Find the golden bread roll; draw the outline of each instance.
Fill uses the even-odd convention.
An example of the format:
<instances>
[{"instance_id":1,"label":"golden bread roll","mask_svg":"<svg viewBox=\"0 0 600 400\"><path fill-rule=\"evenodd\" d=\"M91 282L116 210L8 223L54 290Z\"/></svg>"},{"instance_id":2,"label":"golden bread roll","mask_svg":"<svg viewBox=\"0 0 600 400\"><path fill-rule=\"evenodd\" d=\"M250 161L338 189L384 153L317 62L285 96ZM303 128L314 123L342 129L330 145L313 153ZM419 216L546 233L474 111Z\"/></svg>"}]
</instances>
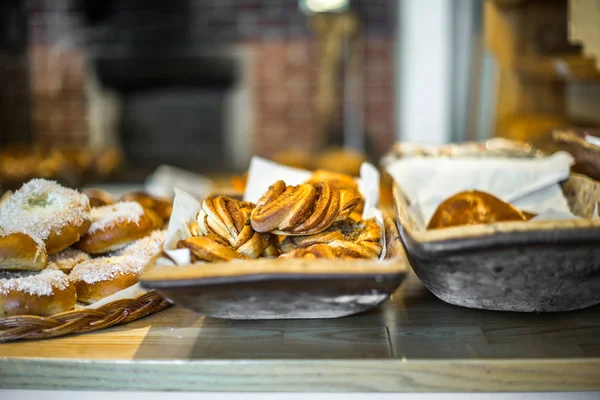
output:
<instances>
[{"instance_id":1,"label":"golden bread roll","mask_svg":"<svg viewBox=\"0 0 600 400\"><path fill-rule=\"evenodd\" d=\"M76 288L62 271L48 268L41 271L0 271L0 316L5 316L27 314L31 315L48 316L72 309L76 303Z\"/></svg>"},{"instance_id":2,"label":"golden bread roll","mask_svg":"<svg viewBox=\"0 0 600 400\"><path fill-rule=\"evenodd\" d=\"M92 208L91 213L92 222L89 228L85 234L77 244L77 247L89 254L101 254L118 250L122 248L136 240L148 235L154 230L160 228L157 224L157 220L138 203L129 201L130 202L118 202L114 204L96 208Z\"/></svg>"},{"instance_id":3,"label":"golden bread roll","mask_svg":"<svg viewBox=\"0 0 600 400\"><path fill-rule=\"evenodd\" d=\"M466 225L485 224L504 221L525 221L530 218L515 207L487 193L479 191L465 191L457 194L447 199L438 206L428 225L427 229L436 229Z\"/></svg>"}]
</instances>

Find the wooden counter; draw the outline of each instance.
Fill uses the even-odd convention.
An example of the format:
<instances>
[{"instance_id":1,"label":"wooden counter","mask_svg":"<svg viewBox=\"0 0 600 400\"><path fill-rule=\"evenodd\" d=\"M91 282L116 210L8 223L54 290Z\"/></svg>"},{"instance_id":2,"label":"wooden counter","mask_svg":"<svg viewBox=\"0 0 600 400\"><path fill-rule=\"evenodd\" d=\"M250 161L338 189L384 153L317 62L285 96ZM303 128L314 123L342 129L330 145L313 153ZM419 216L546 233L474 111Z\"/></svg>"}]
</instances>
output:
<instances>
[{"instance_id":1,"label":"wooden counter","mask_svg":"<svg viewBox=\"0 0 600 400\"><path fill-rule=\"evenodd\" d=\"M377 310L353 317L333 320L242 321L235 322L206 318L176 307L127 325L96 333L42 341L0 344L0 388L114 390L257 391L309 391L313 392L352 391L444 391L547 391L600 390L600 307L569 313L539 315L480 311L456 307L441 302L424 289L413 275L392 298Z\"/></svg>"}]
</instances>

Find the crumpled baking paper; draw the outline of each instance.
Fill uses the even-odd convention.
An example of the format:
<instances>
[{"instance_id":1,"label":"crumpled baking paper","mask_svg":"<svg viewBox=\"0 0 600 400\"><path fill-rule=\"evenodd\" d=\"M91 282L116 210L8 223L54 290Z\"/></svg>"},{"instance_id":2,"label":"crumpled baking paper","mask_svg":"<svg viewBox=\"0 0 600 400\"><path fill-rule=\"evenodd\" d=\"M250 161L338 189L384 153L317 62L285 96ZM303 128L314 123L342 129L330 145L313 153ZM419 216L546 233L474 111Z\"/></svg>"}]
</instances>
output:
<instances>
[{"instance_id":1,"label":"crumpled baking paper","mask_svg":"<svg viewBox=\"0 0 600 400\"><path fill-rule=\"evenodd\" d=\"M538 214L538 219L574 218L570 211L567 201L562 192L559 183L569 177L570 169L575 160L567 153L560 152L551 156L537 159L495 158L413 158L401 159L389 165L387 169L406 196L412 211L423 227L427 225L440 203L455 194L469 190L480 190L491 194L525 211Z\"/></svg>"},{"instance_id":2,"label":"crumpled baking paper","mask_svg":"<svg viewBox=\"0 0 600 400\"><path fill-rule=\"evenodd\" d=\"M175 196L172 213L163 248L165 252L176 265L190 265L191 257L188 249L176 249L176 243L191 236L189 225L194 221L201 207L201 203L188 193L182 190L175 189ZM244 194L244 200L256 203L261 196L266 192L271 184L278 180L282 180L288 185L298 185L308 180L313 175L310 171L287 167L259 157L253 157L249 166L246 190ZM378 209L379 195L379 173L373 165L368 163L364 163L361 167L361 177L358 181L359 189L365 200L363 219L374 218L382 230L382 253L379 258L384 259L386 249L384 236L385 232L382 212Z\"/></svg>"}]
</instances>

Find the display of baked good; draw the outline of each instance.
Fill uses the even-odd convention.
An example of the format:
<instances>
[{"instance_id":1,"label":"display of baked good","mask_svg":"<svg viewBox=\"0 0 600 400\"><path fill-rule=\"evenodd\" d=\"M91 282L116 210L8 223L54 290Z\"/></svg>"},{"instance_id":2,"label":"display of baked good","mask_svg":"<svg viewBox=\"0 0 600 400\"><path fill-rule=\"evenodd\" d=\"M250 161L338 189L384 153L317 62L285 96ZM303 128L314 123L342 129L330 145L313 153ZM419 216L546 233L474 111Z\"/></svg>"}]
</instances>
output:
<instances>
[{"instance_id":1,"label":"display of baked good","mask_svg":"<svg viewBox=\"0 0 600 400\"><path fill-rule=\"evenodd\" d=\"M306 183L295 186L288 186L282 181L276 181L258 201L251 215L251 224L255 231L264 233L269 232L281 235L305 235L319 233L331 226L335 222L347 219L350 214L361 200L360 194L353 190L342 190L322 182L314 183Z\"/></svg>"},{"instance_id":2,"label":"display of baked good","mask_svg":"<svg viewBox=\"0 0 600 400\"><path fill-rule=\"evenodd\" d=\"M533 216L523 212L512 205L501 200L490 194L480 191L469 191L461 192L447 199L440 204L434 213L426 229L436 229L467 225L484 224L505 221L527 221Z\"/></svg>"},{"instance_id":3,"label":"display of baked good","mask_svg":"<svg viewBox=\"0 0 600 400\"><path fill-rule=\"evenodd\" d=\"M109 205L100 207L92 208L91 213L91 224L88 229L77 244L78 248L90 254L101 254L118 250L122 248L136 240L148 235L154 230L163 227L158 225L155 218L137 202L128 201L126 202L119 202Z\"/></svg>"},{"instance_id":4,"label":"display of baked good","mask_svg":"<svg viewBox=\"0 0 600 400\"><path fill-rule=\"evenodd\" d=\"M43 179L33 179L24 185L7 199L0 207L0 227L9 230L23 232L33 237L41 239L44 243L48 254L54 254L66 248L79 241L80 237L85 233L91 224L89 200L85 195L75 190L66 188L54 182Z\"/></svg>"},{"instance_id":5,"label":"display of baked good","mask_svg":"<svg viewBox=\"0 0 600 400\"><path fill-rule=\"evenodd\" d=\"M24 314L46 316L71 310L77 302L89 304L118 292L138 282L138 275L154 254L158 253L167 231L159 230L165 222L155 212L145 209L137 202L122 202L90 208L88 197L84 194L43 179L35 179L23 185L17 192L2 197L4 201L0 206L0 315L6 316ZM89 195L104 199L96 204L109 203L113 201L109 194L101 191L87 191ZM94 258L98 253L105 257ZM117 253L105 254L112 251Z\"/></svg>"}]
</instances>

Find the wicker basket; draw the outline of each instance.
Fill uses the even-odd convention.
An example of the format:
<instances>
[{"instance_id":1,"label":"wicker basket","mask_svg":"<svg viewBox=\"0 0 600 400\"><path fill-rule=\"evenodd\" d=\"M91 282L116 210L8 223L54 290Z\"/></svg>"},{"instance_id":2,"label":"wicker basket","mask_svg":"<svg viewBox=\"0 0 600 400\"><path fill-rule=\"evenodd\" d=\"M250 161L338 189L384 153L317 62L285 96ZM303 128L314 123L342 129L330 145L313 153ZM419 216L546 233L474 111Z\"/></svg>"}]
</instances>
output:
<instances>
[{"instance_id":1,"label":"wicker basket","mask_svg":"<svg viewBox=\"0 0 600 400\"><path fill-rule=\"evenodd\" d=\"M128 323L168 308L172 303L165 299L157 292L152 291L143 294L134 299L120 299L104 305L96 309L86 309L74 310L53 315L49 317L42 317L30 315L22 315L0 318L0 342L4 342L25 339L44 339L58 337L78 333L86 333L101 330L113 326Z\"/></svg>"}]
</instances>

